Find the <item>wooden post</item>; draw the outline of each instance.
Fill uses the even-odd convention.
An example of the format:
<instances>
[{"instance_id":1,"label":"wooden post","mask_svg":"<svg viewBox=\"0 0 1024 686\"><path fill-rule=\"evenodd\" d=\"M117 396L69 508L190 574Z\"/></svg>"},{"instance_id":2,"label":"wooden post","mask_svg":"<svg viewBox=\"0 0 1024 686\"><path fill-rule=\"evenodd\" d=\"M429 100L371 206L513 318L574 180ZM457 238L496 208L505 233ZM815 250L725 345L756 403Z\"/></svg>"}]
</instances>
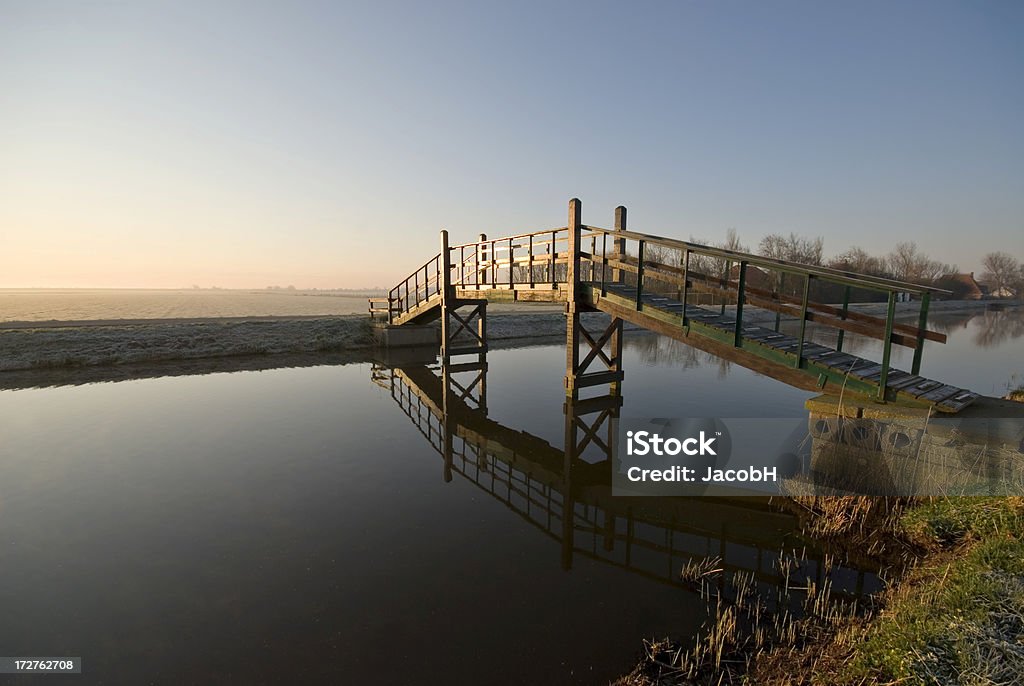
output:
<instances>
[{"instance_id":1,"label":"wooden post","mask_svg":"<svg viewBox=\"0 0 1024 686\"><path fill-rule=\"evenodd\" d=\"M528 262L529 286L532 290L535 285L534 263L533 240L533 234L530 234L528 238Z\"/></svg>"},{"instance_id":2,"label":"wooden post","mask_svg":"<svg viewBox=\"0 0 1024 686\"><path fill-rule=\"evenodd\" d=\"M566 332L566 370L565 385L566 395L574 400L579 396L575 381L579 365L579 308L578 297L580 256L579 254L582 222L581 217L581 201L575 198L569 201L568 218L568 256L567 271Z\"/></svg>"},{"instance_id":3,"label":"wooden post","mask_svg":"<svg viewBox=\"0 0 1024 686\"><path fill-rule=\"evenodd\" d=\"M568 302L575 305L577 301L579 282L581 229L582 225L581 216L581 202L577 199L572 199L569 204L568 241L568 269L567 274Z\"/></svg>"},{"instance_id":4,"label":"wooden post","mask_svg":"<svg viewBox=\"0 0 1024 686\"><path fill-rule=\"evenodd\" d=\"M614 230L619 232L627 230L627 209L623 206L615 207ZM623 259L625 251L625 238L618 237L613 240L613 252L618 260ZM624 280L624 271L613 268L611 278L612 283L622 283Z\"/></svg>"},{"instance_id":5,"label":"wooden post","mask_svg":"<svg viewBox=\"0 0 1024 686\"><path fill-rule=\"evenodd\" d=\"M786 276L784 272L778 272L777 289L777 301L781 306L784 288L785 276ZM776 310L774 326L774 332L780 332L781 315L781 310Z\"/></svg>"},{"instance_id":6,"label":"wooden post","mask_svg":"<svg viewBox=\"0 0 1024 686\"><path fill-rule=\"evenodd\" d=\"M721 295L722 299L720 314L724 315L725 313L727 297L727 291L728 285L731 281L731 268L732 264L731 260L726 260L724 276L722 285L723 287Z\"/></svg>"},{"instance_id":7,"label":"wooden post","mask_svg":"<svg viewBox=\"0 0 1024 686\"><path fill-rule=\"evenodd\" d=\"M877 399L881 401L885 401L887 381L891 351L893 327L895 314L896 291L890 291L888 301L885 335L883 342L883 355L881 364L882 368L878 383Z\"/></svg>"},{"instance_id":8,"label":"wooden post","mask_svg":"<svg viewBox=\"0 0 1024 686\"><path fill-rule=\"evenodd\" d=\"M686 311L688 292L688 276L690 257L690 249L684 249L683 268L683 281L680 298L682 303L681 324L684 328L688 324Z\"/></svg>"},{"instance_id":9,"label":"wooden post","mask_svg":"<svg viewBox=\"0 0 1024 686\"><path fill-rule=\"evenodd\" d=\"M642 298L643 280L644 275L645 243L644 239L638 242L638 261L636 277L637 281L636 288L635 305L638 312L643 310Z\"/></svg>"},{"instance_id":10,"label":"wooden post","mask_svg":"<svg viewBox=\"0 0 1024 686\"><path fill-rule=\"evenodd\" d=\"M734 337L734 347L740 347L742 336L742 323L743 309L745 297L745 286L747 263L745 260L741 260L739 269L736 313Z\"/></svg>"},{"instance_id":11,"label":"wooden post","mask_svg":"<svg viewBox=\"0 0 1024 686\"><path fill-rule=\"evenodd\" d=\"M848 284L844 289L844 295L843 304L841 309L840 320L846 320L851 292L851 288ZM836 348L837 352L841 352L843 347L845 330L843 329L839 329L837 340L837 346Z\"/></svg>"},{"instance_id":12,"label":"wooden post","mask_svg":"<svg viewBox=\"0 0 1024 686\"><path fill-rule=\"evenodd\" d=\"M805 339L810 284L812 275L807 274L805 280L802 299L799 341L796 356L795 368L799 369L802 365L802 356Z\"/></svg>"},{"instance_id":13,"label":"wooden post","mask_svg":"<svg viewBox=\"0 0 1024 686\"><path fill-rule=\"evenodd\" d=\"M478 362L480 367L479 374L478 394L479 400L478 406L486 415L487 409L486 382L488 367L486 356L487 347L487 302L486 300L479 304L479 310L477 328L477 332L481 347L481 351L478 356Z\"/></svg>"},{"instance_id":14,"label":"wooden post","mask_svg":"<svg viewBox=\"0 0 1024 686\"><path fill-rule=\"evenodd\" d=\"M623 319L615 317L609 326L615 326L615 330L609 342L610 346L610 356L613 363L612 371L619 372L623 372L622 342L623 336ZM621 395L621 379L617 379L609 384L609 394L613 396L617 396Z\"/></svg>"},{"instance_id":15,"label":"wooden post","mask_svg":"<svg viewBox=\"0 0 1024 686\"><path fill-rule=\"evenodd\" d=\"M571 570L574 556L575 512L575 500L573 494L573 472L577 456L577 418L574 399L570 398L566 402L563 409L565 416L563 472L561 482L562 493L561 532L561 565L563 570Z\"/></svg>"},{"instance_id":16,"label":"wooden post","mask_svg":"<svg viewBox=\"0 0 1024 686\"><path fill-rule=\"evenodd\" d=\"M607 233L602 232L601 258L602 262L601 269L601 297L605 296L607 292L608 262L607 249Z\"/></svg>"},{"instance_id":17,"label":"wooden post","mask_svg":"<svg viewBox=\"0 0 1024 686\"><path fill-rule=\"evenodd\" d=\"M441 249L438 278L441 301L441 351L442 365L446 368L450 362L450 349L449 332L450 328L449 311L451 292L450 255L448 234L447 230L441 230Z\"/></svg>"},{"instance_id":18,"label":"wooden post","mask_svg":"<svg viewBox=\"0 0 1024 686\"><path fill-rule=\"evenodd\" d=\"M552 231L550 242L547 247L548 249L548 253L549 279L552 289L557 288L556 283L555 262L557 255L556 247L557 231Z\"/></svg>"},{"instance_id":19,"label":"wooden post","mask_svg":"<svg viewBox=\"0 0 1024 686\"><path fill-rule=\"evenodd\" d=\"M454 432L450 418L450 411L449 400L451 396L451 377L447 360L442 366L442 414L439 429L441 439L443 460L443 479L445 483L450 483L453 479ZM442 322L446 322L447 316L442 314ZM442 339L443 346L446 339Z\"/></svg>"},{"instance_id":20,"label":"wooden post","mask_svg":"<svg viewBox=\"0 0 1024 686\"><path fill-rule=\"evenodd\" d=\"M480 233L478 238L479 242L477 254L477 282L486 285L487 283L487 273L485 264L487 260L486 247L487 234Z\"/></svg>"},{"instance_id":21,"label":"wooden post","mask_svg":"<svg viewBox=\"0 0 1024 686\"><path fill-rule=\"evenodd\" d=\"M927 322L930 299L930 292L926 292L922 295L921 302L921 306L919 314L918 333L912 365L912 374L919 375L925 338L923 336L927 326Z\"/></svg>"},{"instance_id":22,"label":"wooden post","mask_svg":"<svg viewBox=\"0 0 1024 686\"><path fill-rule=\"evenodd\" d=\"M591 235L591 244L588 252L590 256L588 260L588 265L586 271L587 275L585 280L591 284L595 281L596 253L596 235ZM584 280L582 274L581 275L581 280Z\"/></svg>"}]
</instances>

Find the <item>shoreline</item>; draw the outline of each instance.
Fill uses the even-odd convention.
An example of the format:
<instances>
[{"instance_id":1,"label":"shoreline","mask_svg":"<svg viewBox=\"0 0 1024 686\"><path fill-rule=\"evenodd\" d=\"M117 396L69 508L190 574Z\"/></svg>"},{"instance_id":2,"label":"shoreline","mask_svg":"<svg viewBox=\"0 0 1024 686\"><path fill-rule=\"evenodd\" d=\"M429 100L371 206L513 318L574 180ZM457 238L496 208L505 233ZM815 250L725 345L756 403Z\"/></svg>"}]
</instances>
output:
<instances>
[{"instance_id":1,"label":"shoreline","mask_svg":"<svg viewBox=\"0 0 1024 686\"><path fill-rule=\"evenodd\" d=\"M368 351L376 349L371 322L366 314L323 316L310 315L157 319L114 319L32 322L20 321L0 322L0 373L178 361L244 356L305 355ZM565 322L561 305L493 304L488 319L488 338L493 341L565 338ZM990 301L939 301L929 314L980 313L987 311ZM775 321L775 313L751 308L744 321L763 324ZM900 319L916 316L918 303L898 303L897 314ZM886 307L882 302L852 305L850 309L870 315ZM608 316L600 313L584 313L584 321L601 321ZM625 331L636 332L645 330L626 322ZM794 317L783 317L781 321L795 321ZM1016 301L1006 307L1020 307Z\"/></svg>"},{"instance_id":2,"label":"shoreline","mask_svg":"<svg viewBox=\"0 0 1024 686\"><path fill-rule=\"evenodd\" d=\"M852 605L832 598L828 583L807 585L808 597L798 618L783 612L785 629L768 641L751 641L754 627L722 619L751 614L738 597L723 602L694 637L699 651L669 638L645 642L642 656L632 671L613 682L613 686L656 686L735 683L856 686L868 683L965 683L965 675L990 677L968 683L1019 683L1024 676L1024 662L1020 658L1020 629L1024 623L1024 499L1020 495L908 499L831 496L804 503L798 496L791 503L804 518L805 534L826 544L852 537L873 553L889 580L882 590ZM737 578L726 579L718 569L696 579L703 584L738 586Z\"/></svg>"}]
</instances>

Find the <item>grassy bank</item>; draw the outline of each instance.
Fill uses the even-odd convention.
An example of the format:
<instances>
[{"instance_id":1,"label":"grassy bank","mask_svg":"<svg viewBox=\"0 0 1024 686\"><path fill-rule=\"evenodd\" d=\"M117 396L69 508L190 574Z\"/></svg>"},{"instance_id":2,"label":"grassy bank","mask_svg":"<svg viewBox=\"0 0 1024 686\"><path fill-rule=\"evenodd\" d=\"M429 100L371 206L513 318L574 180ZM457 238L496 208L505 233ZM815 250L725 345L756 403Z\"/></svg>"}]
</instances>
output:
<instances>
[{"instance_id":1,"label":"grassy bank","mask_svg":"<svg viewBox=\"0 0 1024 686\"><path fill-rule=\"evenodd\" d=\"M855 622L833 640L832 645L850 645L848 659L836 668L810 674L813 682L931 684L1024 684L1024 499L1017 497L963 497L931 500L907 511L901 519L903 535L926 551L917 565L884 595L882 608L871 622Z\"/></svg>"},{"instance_id":2,"label":"grassy bank","mask_svg":"<svg viewBox=\"0 0 1024 686\"><path fill-rule=\"evenodd\" d=\"M715 612L692 648L668 640L647 643L640 664L616 686L648 686L659 684L1024 684L1024 497L961 497L945 499L820 498L792 500L791 506L802 513L805 530L841 555L859 553L883 561L890 583L880 595L854 604L832 596L828 585L801 587L802 609L798 617L777 608L792 606L788 595L769 617L762 602L734 592L729 600L717 597ZM716 581L710 585L743 586L743 578Z\"/></svg>"}]
</instances>

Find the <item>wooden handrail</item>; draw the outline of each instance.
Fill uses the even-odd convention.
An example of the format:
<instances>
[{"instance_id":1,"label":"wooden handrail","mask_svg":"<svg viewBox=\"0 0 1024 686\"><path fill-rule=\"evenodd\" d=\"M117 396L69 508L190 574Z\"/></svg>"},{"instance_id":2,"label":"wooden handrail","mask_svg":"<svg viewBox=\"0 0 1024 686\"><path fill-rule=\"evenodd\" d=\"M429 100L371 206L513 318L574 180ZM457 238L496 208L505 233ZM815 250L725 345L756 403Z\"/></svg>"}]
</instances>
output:
<instances>
[{"instance_id":1,"label":"wooden handrail","mask_svg":"<svg viewBox=\"0 0 1024 686\"><path fill-rule=\"evenodd\" d=\"M682 287L683 269L670 265L645 260L644 274L646 278ZM748 302L773 302L777 301L781 304L800 305L801 299L744 284L745 294L752 294L756 298L748 298ZM704 292L736 293L729 286L736 285L736 281L706 275L691 269L688 274L689 279L719 286ZM919 337L941 343L945 343L947 339L945 334L904 324L894 324L894 330L912 336L915 340ZM622 260L612 259L607 260L608 266L636 273L638 269L635 257L625 256ZM845 314L846 319L865 323L884 324L883 318L848 310ZM842 309L828 304L809 301L808 308L822 313L839 317ZM756 305L765 309L777 311L769 306ZM585 259L590 259L587 253L580 255ZM693 286L693 282L686 285ZM788 313L788 309L781 312Z\"/></svg>"},{"instance_id":2,"label":"wooden handrail","mask_svg":"<svg viewBox=\"0 0 1024 686\"><path fill-rule=\"evenodd\" d=\"M884 291L909 292L918 294L929 293L951 294L951 291L928 286L869 275L864 275L813 265L808 265L736 251L647 234L624 230L619 231L587 226L583 228L598 233L605 233L617 238L624 238L681 250L688 250L693 253L737 262L744 261L753 266L762 266L774 270L811 276L855 287Z\"/></svg>"},{"instance_id":3,"label":"wooden handrail","mask_svg":"<svg viewBox=\"0 0 1024 686\"><path fill-rule=\"evenodd\" d=\"M457 248L466 248L471 246L488 245L501 241L515 240L532 236L537 236L542 235L549 236L553 233L559 233L568 231L567 227L559 227L526 233L518 234L480 241L473 241L466 243L452 246L448 249L453 250ZM535 242L535 245L544 243L541 242ZM564 238L556 240L567 240Z\"/></svg>"}]
</instances>

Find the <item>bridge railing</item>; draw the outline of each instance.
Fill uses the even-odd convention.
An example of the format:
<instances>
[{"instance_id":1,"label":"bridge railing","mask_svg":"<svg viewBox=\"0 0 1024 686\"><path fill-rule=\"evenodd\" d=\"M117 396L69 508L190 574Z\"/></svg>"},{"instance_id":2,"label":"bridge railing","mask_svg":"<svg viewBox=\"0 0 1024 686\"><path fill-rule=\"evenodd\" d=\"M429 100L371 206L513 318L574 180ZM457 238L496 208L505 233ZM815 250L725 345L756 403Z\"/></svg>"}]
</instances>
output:
<instances>
[{"instance_id":1,"label":"bridge railing","mask_svg":"<svg viewBox=\"0 0 1024 686\"><path fill-rule=\"evenodd\" d=\"M884 394L893 344L914 349L912 373L918 374L925 340L943 343L946 335L926 329L931 296L948 291L920 284L789 261L626 230L624 208L618 208L615 229L583 225L574 219L573 229L560 227L490 239L482 233L478 240L448 247L445 231L441 251L389 292L386 305L381 298L371 304L371 313L385 313L392 322L437 299L447 286L463 292L501 289L574 291L568 282L571 272L576 283L585 283L607 296L609 284L625 284L635 289L635 308L642 312L646 294L672 295L683 304L679 325L685 328L689 323L685 305L699 303L701 296L709 296L724 314L727 303L735 306L734 346L742 346L744 307L756 307L776 313L776 331L783 316L797 318L800 327L795 365L802 365L807 321L836 330L836 349L841 352L847 331L883 341L879 393ZM885 318L850 310L851 296L875 291L886 304ZM912 295L920 303L917 326L896 322L896 302Z\"/></svg>"},{"instance_id":2,"label":"bridge railing","mask_svg":"<svg viewBox=\"0 0 1024 686\"><path fill-rule=\"evenodd\" d=\"M592 266L581 270L604 295L610 284L623 283L635 288L636 309L643 310L645 293L672 294L681 302L690 303L694 291L719 295L723 314L726 302L735 304L735 346L740 347L743 337L744 305L776 312L776 330L782 315L793 316L800 322L796 364L801 364L808 320L837 330L837 350L842 351L844 333L848 331L883 341L882 372L878 383L883 393L893 344L914 348L913 373L918 373L925 340L945 343L945 334L927 330L928 307L933 294L949 292L933 287L876 276L857 274L820 266L802 264L721 248L625 230L583 226L581 235L600 237L589 252L581 250L580 258ZM886 302L885 319L849 310L850 297L853 290L881 292ZM920 304L917 326L895 323L896 303L902 294L916 295ZM838 306L812 299L815 286L831 284L840 288L842 303ZM796 282L798 295L788 295L781 287L787 278ZM685 306L680 316L680 326L689 324ZM756 272L760 286L750 282Z\"/></svg>"},{"instance_id":3,"label":"bridge railing","mask_svg":"<svg viewBox=\"0 0 1024 686\"><path fill-rule=\"evenodd\" d=\"M477 241L450 247L450 261L452 265L452 284L468 290L509 289L519 286L535 288L556 288L567 281L567 266L570 258L568 227L548 229L489 240L483 233Z\"/></svg>"},{"instance_id":4,"label":"bridge railing","mask_svg":"<svg viewBox=\"0 0 1024 686\"><path fill-rule=\"evenodd\" d=\"M444 264L448 265L450 285L465 290L509 289L522 286L539 289L556 289L567 282L567 266L570 260L568 227L555 228L488 240L482 233L478 241L448 247L448 260L443 260L443 251L433 257L390 290L386 298L370 298L370 315L381 315L392 321L435 299L440 293L444 285L442 274Z\"/></svg>"},{"instance_id":5,"label":"bridge railing","mask_svg":"<svg viewBox=\"0 0 1024 686\"><path fill-rule=\"evenodd\" d=\"M433 299L440 293L442 262L439 252L390 290L386 298L370 298L370 316L383 315L390 324L398 317Z\"/></svg>"}]
</instances>

